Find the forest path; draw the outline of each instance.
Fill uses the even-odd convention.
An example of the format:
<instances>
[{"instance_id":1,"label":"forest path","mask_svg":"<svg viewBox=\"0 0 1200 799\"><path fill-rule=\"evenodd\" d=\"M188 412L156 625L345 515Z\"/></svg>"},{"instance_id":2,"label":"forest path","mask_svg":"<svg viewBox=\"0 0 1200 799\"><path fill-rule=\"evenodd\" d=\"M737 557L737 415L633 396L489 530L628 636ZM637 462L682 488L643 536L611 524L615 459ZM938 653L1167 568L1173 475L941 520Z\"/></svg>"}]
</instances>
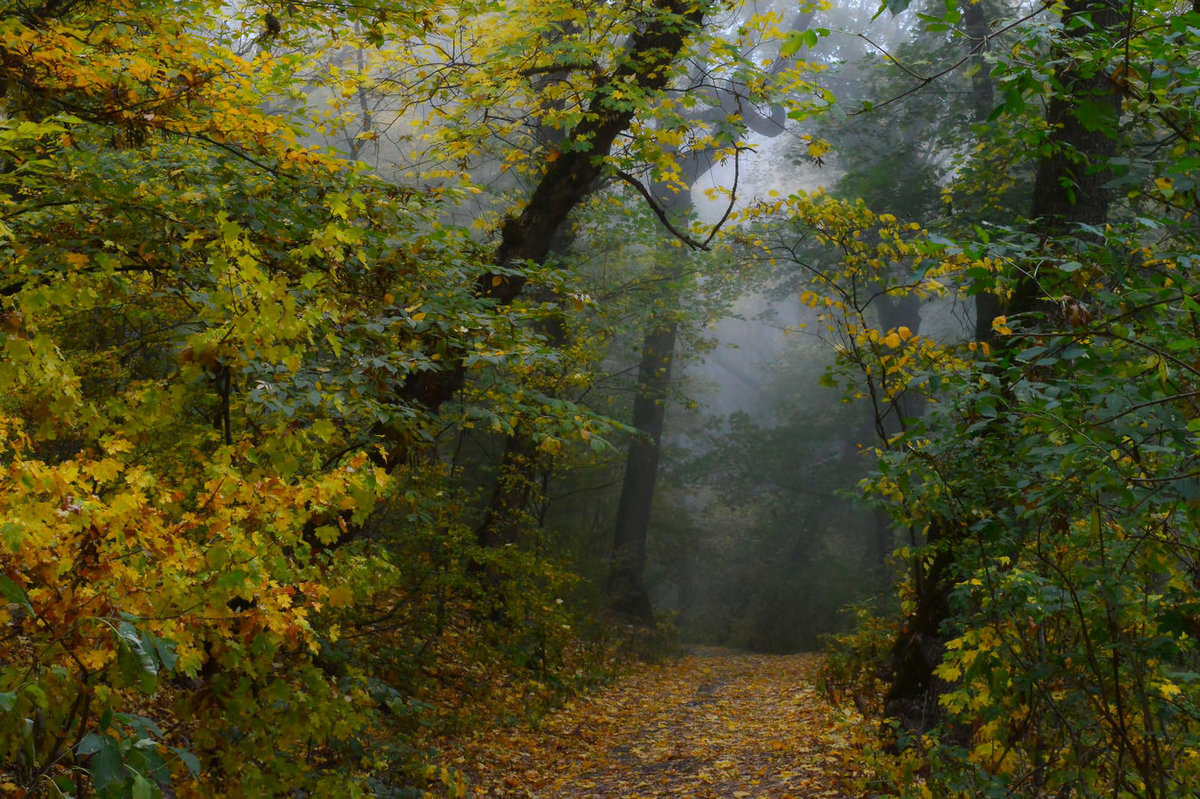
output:
<instances>
[{"instance_id":1,"label":"forest path","mask_svg":"<svg viewBox=\"0 0 1200 799\"><path fill-rule=\"evenodd\" d=\"M507 730L463 744L452 756L456 766L469 774L474 797L534 797L538 799L650 799L657 797L796 799L856 796L849 786L856 772L852 730L819 695L815 685L822 662L821 655L759 655L704 648L682 658L654 666L620 680L604 690L570 703L546 718L540 728Z\"/></svg>"}]
</instances>

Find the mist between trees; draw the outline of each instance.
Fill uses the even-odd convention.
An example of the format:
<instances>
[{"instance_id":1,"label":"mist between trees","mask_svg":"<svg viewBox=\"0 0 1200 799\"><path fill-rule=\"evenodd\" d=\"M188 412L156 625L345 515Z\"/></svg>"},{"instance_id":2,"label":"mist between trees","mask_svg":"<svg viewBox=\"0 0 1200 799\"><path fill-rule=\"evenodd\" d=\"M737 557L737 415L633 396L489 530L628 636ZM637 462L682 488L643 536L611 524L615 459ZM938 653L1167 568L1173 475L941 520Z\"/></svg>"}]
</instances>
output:
<instances>
[{"instance_id":1,"label":"mist between trees","mask_svg":"<svg viewBox=\"0 0 1200 799\"><path fill-rule=\"evenodd\" d=\"M1200 777L1197 404L1197 61L1200 7L1145 1L733 4L717 2L262 2L49 0L0 3L0 632L0 790L30 796L462 795L466 777L440 758L434 741L533 718L635 662L692 642L779 653L828 648L826 696L877 721L881 736L864 749L865 792L918 796L1189 796Z\"/></svg>"}]
</instances>

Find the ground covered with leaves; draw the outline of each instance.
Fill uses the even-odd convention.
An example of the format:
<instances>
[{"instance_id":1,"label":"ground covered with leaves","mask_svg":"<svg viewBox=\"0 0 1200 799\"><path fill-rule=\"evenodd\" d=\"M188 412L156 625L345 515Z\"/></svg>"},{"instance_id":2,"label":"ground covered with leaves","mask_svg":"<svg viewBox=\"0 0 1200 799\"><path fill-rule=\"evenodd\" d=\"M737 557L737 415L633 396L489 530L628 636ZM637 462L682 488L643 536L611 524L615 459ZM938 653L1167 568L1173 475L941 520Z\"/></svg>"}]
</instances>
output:
<instances>
[{"instance_id":1,"label":"ground covered with leaves","mask_svg":"<svg viewBox=\"0 0 1200 799\"><path fill-rule=\"evenodd\" d=\"M664 797L853 797L859 772L856 742L863 723L832 708L816 690L822 659L819 655L757 655L705 648L678 659L643 669L590 696L571 702L536 725L482 732L449 745L443 753L463 777L454 793L471 797L541 797L561 799Z\"/></svg>"}]
</instances>

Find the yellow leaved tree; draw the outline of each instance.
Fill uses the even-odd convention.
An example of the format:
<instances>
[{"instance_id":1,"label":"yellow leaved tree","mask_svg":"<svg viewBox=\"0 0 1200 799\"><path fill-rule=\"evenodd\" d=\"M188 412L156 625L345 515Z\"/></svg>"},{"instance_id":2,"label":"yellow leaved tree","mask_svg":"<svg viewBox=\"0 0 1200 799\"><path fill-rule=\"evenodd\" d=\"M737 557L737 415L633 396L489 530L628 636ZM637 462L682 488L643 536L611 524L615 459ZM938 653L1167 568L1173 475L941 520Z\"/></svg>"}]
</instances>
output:
<instances>
[{"instance_id":1,"label":"yellow leaved tree","mask_svg":"<svg viewBox=\"0 0 1200 799\"><path fill-rule=\"evenodd\" d=\"M668 185L677 171L672 152L738 148L744 128L736 107L720 124L691 122L679 110L704 99L686 76L747 87L747 105L801 85L799 75L765 67L743 54L780 35L771 16L737 18L717 4L657 0L641 3L252 3L60 0L0 3L0 595L0 788L26 795L188 795L355 794L417 779L389 748L370 749L411 709L394 652L410 644L393 621L426 601L425 578L452 572L456 590L480 581L456 547L475 509L447 489L454 475L438 455L437 432L477 417L537 416L548 441L590 435L603 423L571 405L506 390L557 354L530 322L540 307L520 297L531 276L569 294L569 280L540 272L552 238L575 207L617 170ZM351 156L389 132L403 125L408 172L392 184L313 141L342 135ZM495 195L487 238L448 223L451 208L478 189L481 164L515 178ZM433 639L448 625L444 583L438 590ZM390 546L404 534L429 543L416 554ZM365 644L347 656L343 623ZM494 378L468 381L468 369Z\"/></svg>"}]
</instances>

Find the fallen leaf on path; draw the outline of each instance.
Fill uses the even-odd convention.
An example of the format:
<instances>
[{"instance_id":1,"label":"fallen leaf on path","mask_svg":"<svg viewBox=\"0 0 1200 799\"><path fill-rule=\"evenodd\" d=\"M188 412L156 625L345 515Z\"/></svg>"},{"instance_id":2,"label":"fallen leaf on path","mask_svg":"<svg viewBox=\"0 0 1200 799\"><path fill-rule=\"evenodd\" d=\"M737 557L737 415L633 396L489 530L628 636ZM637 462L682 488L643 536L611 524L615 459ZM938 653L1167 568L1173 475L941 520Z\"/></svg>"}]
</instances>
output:
<instances>
[{"instance_id":1,"label":"fallen leaf on path","mask_svg":"<svg viewBox=\"0 0 1200 799\"><path fill-rule=\"evenodd\" d=\"M688 796L698 799L817 797L844 799L856 796L852 786L859 773L849 722L825 702L814 687L823 661L820 655L755 655L708 649L622 679L604 691L574 701L547 717L539 728L495 730L443 745L443 754L471 765L464 770L473 787L472 798L527 797L534 799L625 799Z\"/></svg>"}]
</instances>

